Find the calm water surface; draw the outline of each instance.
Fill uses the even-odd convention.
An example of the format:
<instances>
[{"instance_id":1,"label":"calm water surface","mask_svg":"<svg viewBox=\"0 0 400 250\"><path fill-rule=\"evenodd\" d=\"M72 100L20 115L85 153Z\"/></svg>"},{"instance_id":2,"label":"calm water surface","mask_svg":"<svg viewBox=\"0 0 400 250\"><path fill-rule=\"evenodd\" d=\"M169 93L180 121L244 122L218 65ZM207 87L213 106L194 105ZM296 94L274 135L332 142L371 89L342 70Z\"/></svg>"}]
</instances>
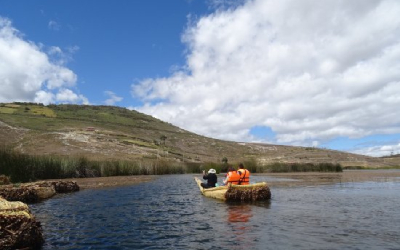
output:
<instances>
[{"instance_id":1,"label":"calm water surface","mask_svg":"<svg viewBox=\"0 0 400 250\"><path fill-rule=\"evenodd\" d=\"M160 178L153 182L127 187L122 187L98 190L85 190L71 194L61 195L41 203L29 205L43 227L46 241L43 249L400 249L400 181L378 182L346 183L322 186L281 188L277 187L271 188L273 199L269 202L250 204L229 204L201 196L192 175L175 175ZM271 180L266 177L254 176L253 181Z\"/></svg>"}]
</instances>

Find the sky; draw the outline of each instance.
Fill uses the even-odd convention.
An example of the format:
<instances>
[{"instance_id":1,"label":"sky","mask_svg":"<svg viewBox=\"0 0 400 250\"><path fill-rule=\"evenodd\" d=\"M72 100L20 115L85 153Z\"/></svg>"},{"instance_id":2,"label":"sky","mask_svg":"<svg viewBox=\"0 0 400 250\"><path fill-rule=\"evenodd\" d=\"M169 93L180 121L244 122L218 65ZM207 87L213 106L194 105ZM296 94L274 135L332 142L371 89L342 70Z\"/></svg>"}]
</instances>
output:
<instances>
[{"instance_id":1,"label":"sky","mask_svg":"<svg viewBox=\"0 0 400 250\"><path fill-rule=\"evenodd\" d=\"M121 0L117 1L105 0L0 0L0 102L26 101L45 103L67 103L120 106L148 114L192 132L209 137L240 142L255 142L324 148L374 156L383 156L400 153L400 0L191 0Z\"/></svg>"}]
</instances>

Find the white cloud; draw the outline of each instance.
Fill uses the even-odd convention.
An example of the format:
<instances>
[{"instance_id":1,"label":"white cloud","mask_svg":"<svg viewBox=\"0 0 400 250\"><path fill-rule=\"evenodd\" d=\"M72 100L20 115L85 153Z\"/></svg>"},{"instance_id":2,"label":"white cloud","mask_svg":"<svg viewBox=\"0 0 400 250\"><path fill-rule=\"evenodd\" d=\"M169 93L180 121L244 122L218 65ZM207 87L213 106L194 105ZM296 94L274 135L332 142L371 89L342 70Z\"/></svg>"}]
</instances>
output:
<instances>
[{"instance_id":1,"label":"white cloud","mask_svg":"<svg viewBox=\"0 0 400 250\"><path fill-rule=\"evenodd\" d=\"M63 89L75 86L77 79L76 74L72 71L64 66L65 61L65 53L58 47L50 47L47 54L42 51L43 45L39 46L32 42L24 40L20 32L13 27L11 21L8 19L0 17L0 102L25 101L29 101L42 102L46 104L57 101L56 93L59 91L64 91ZM78 96L77 100L83 102L87 98ZM55 60L51 61L49 57L57 57L62 60Z\"/></svg>"},{"instance_id":2,"label":"white cloud","mask_svg":"<svg viewBox=\"0 0 400 250\"><path fill-rule=\"evenodd\" d=\"M76 45L68 47L67 48L67 52L68 50L69 54L72 54L70 55L74 54L79 51L80 47Z\"/></svg>"},{"instance_id":3,"label":"white cloud","mask_svg":"<svg viewBox=\"0 0 400 250\"><path fill-rule=\"evenodd\" d=\"M61 25L55 21L54 20L50 20L48 24L48 28L52 30L59 31L61 27Z\"/></svg>"},{"instance_id":4,"label":"white cloud","mask_svg":"<svg viewBox=\"0 0 400 250\"><path fill-rule=\"evenodd\" d=\"M116 95L114 92L110 91L104 91L104 94L108 96L109 97L106 101L105 99L105 104L108 105L113 105L117 102L119 102L123 100L123 98Z\"/></svg>"},{"instance_id":5,"label":"white cloud","mask_svg":"<svg viewBox=\"0 0 400 250\"><path fill-rule=\"evenodd\" d=\"M57 102L64 103L79 103L88 104L88 100L84 96L76 94L72 90L68 89L60 89L58 93L56 94L56 98Z\"/></svg>"},{"instance_id":6,"label":"white cloud","mask_svg":"<svg viewBox=\"0 0 400 250\"><path fill-rule=\"evenodd\" d=\"M51 55L58 55L62 54L62 52L61 48L60 48L56 46L52 46L52 48L51 46L48 53Z\"/></svg>"},{"instance_id":7,"label":"white cloud","mask_svg":"<svg viewBox=\"0 0 400 250\"><path fill-rule=\"evenodd\" d=\"M48 52L47 53L50 59L50 60L53 64L62 66L71 61L73 61L73 55L80 49L78 48L80 47L76 46L67 47L65 52L59 47L55 46L51 46L48 50Z\"/></svg>"},{"instance_id":8,"label":"white cloud","mask_svg":"<svg viewBox=\"0 0 400 250\"><path fill-rule=\"evenodd\" d=\"M366 155L378 157L385 156L389 156L393 154L400 154L400 143L396 143L394 144L393 144L377 146L363 148L352 151L353 153Z\"/></svg>"},{"instance_id":9,"label":"white cloud","mask_svg":"<svg viewBox=\"0 0 400 250\"><path fill-rule=\"evenodd\" d=\"M35 99L34 97L34 102L38 103L42 103L46 105L53 103L55 103L55 95L53 93L41 90L37 92L36 91Z\"/></svg>"},{"instance_id":10,"label":"white cloud","mask_svg":"<svg viewBox=\"0 0 400 250\"><path fill-rule=\"evenodd\" d=\"M233 9L221 10L202 18L188 27L182 37L188 48L186 70L179 71L167 78L146 79L132 86L132 95L144 101L145 105L136 109L195 132L212 137L242 141L251 140L250 128L254 126L269 126L276 134L276 143L306 145L317 145L339 136L353 138L361 137L377 133L383 134L400 133L400 22L400 2L392 0L358 0L350 1L340 0L318 1L306 0L302 1L292 0L279 1L267 0L253 0Z\"/></svg>"}]
</instances>

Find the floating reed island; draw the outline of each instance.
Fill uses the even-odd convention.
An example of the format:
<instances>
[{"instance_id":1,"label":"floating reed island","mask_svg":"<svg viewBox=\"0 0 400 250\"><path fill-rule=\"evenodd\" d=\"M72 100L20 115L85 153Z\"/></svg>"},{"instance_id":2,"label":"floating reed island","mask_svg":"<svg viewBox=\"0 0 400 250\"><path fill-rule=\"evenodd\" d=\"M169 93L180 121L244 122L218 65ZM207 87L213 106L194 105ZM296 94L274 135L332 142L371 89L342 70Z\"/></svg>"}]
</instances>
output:
<instances>
[{"instance_id":1,"label":"floating reed island","mask_svg":"<svg viewBox=\"0 0 400 250\"><path fill-rule=\"evenodd\" d=\"M74 192L79 191L79 185L74 181L43 181L39 182L29 183L17 185L12 184L0 186L0 196L9 201L19 201L31 203L36 202L49 198L53 196L57 193L63 193Z\"/></svg>"},{"instance_id":2,"label":"floating reed island","mask_svg":"<svg viewBox=\"0 0 400 250\"><path fill-rule=\"evenodd\" d=\"M75 181L45 181L30 183L16 185L14 184L9 184L9 179L4 176L0 176L0 182L4 185L0 185L0 249L4 250L13 249L39 249L44 242L41 225L32 214L29 209L28 205L22 202L29 202L27 203L37 202L51 197L57 193L63 193L79 191L79 187Z\"/></svg>"},{"instance_id":3,"label":"floating reed island","mask_svg":"<svg viewBox=\"0 0 400 250\"><path fill-rule=\"evenodd\" d=\"M260 201L267 200L271 199L271 192L266 182L257 183L248 185L233 185L221 186L213 188L208 188L206 189L201 186L202 181L199 178L195 177L195 181L196 181L201 192L204 196L226 201Z\"/></svg>"}]
</instances>

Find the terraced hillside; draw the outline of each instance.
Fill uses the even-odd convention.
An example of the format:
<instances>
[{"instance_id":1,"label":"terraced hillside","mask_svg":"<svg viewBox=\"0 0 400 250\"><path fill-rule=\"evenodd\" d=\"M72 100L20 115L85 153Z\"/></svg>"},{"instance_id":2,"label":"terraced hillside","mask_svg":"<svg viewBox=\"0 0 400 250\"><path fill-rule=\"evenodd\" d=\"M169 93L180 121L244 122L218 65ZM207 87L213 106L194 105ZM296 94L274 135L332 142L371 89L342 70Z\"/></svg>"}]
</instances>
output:
<instances>
[{"instance_id":1,"label":"terraced hillside","mask_svg":"<svg viewBox=\"0 0 400 250\"><path fill-rule=\"evenodd\" d=\"M224 141L200 136L144 114L123 108L107 106L69 105L52 105L46 106L30 103L13 103L11 104L0 104L0 145L8 146L25 153L39 155L52 155L85 156L90 159L103 160L134 160L140 158L147 158L151 159L164 158L188 162L220 162L223 157L227 157L231 163L253 159L261 164L276 162L304 162L319 163L323 162L340 163L345 166L385 167L399 165L399 161L370 157L325 149L235 142Z\"/></svg>"}]
</instances>

